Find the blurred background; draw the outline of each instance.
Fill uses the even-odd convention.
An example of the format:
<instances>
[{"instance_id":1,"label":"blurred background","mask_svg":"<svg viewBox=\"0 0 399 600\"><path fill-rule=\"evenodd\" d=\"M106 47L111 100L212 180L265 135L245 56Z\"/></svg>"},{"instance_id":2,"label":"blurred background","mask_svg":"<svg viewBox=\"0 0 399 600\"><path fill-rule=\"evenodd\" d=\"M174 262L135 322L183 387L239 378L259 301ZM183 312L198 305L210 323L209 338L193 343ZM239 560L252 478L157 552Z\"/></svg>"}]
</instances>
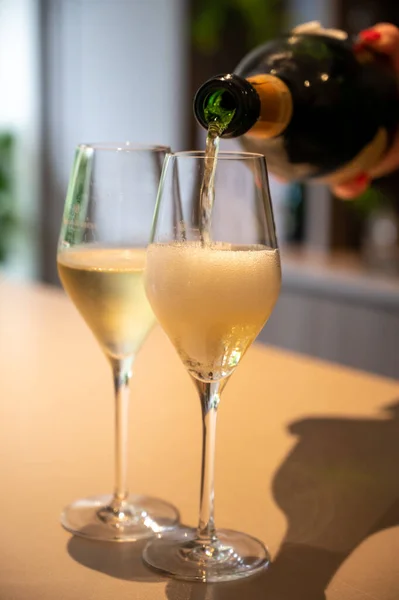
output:
<instances>
[{"instance_id":1,"label":"blurred background","mask_svg":"<svg viewBox=\"0 0 399 600\"><path fill-rule=\"evenodd\" d=\"M169 144L174 150L204 148L204 133L196 126L192 113L192 98L199 85L213 74L231 71L251 48L301 22L319 19L324 26L343 28L353 34L381 20L399 24L399 5L388 0L0 0L0 262L3 273L14 278L58 284L55 259L57 239L74 147L82 141L122 141ZM284 283L281 300L259 340L384 375L396 376L399 371L399 174L392 174L353 203L338 201L323 186L285 185L270 181L279 240L283 248ZM228 146L237 145L236 141L223 143Z\"/></svg>"}]
</instances>

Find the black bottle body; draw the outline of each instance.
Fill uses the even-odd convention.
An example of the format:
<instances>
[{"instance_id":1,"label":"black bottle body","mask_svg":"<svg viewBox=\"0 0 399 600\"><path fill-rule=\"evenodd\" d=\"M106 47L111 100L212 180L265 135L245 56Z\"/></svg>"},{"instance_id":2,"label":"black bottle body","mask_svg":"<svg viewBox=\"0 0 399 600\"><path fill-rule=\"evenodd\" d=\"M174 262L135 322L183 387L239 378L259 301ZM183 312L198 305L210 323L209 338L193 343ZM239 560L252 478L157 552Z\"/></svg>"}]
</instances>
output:
<instances>
[{"instance_id":1,"label":"black bottle body","mask_svg":"<svg viewBox=\"0 0 399 600\"><path fill-rule=\"evenodd\" d=\"M235 73L245 79L260 74L270 74L282 80L291 92L293 109L292 116L284 131L278 136L273 138L253 136L250 129L241 139L246 150L261 152L266 156L270 171L286 179L300 180L314 178L344 180L355 174L370 167L389 148L398 126L399 118L399 97L397 81L392 69L383 58L369 52L353 53L351 41L320 35L292 34L270 42L252 52L238 66Z\"/></svg>"}]
</instances>

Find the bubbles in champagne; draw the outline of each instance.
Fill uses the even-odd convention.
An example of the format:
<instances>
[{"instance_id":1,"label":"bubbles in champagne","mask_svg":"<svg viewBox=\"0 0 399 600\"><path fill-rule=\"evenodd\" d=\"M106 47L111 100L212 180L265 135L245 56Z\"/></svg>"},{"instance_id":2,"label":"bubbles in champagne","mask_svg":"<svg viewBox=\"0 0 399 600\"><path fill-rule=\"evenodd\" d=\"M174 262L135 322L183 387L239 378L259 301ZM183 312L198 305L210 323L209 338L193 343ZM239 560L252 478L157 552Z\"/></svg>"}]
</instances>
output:
<instances>
[{"instance_id":1,"label":"bubbles in champagne","mask_svg":"<svg viewBox=\"0 0 399 600\"><path fill-rule=\"evenodd\" d=\"M175 346L188 371L195 377L204 381L219 380L230 375L269 317L279 294L281 275L278 251L260 245L240 246L217 243L187 243L154 244L149 247L147 256L146 289L148 297L157 318Z\"/></svg>"}]
</instances>

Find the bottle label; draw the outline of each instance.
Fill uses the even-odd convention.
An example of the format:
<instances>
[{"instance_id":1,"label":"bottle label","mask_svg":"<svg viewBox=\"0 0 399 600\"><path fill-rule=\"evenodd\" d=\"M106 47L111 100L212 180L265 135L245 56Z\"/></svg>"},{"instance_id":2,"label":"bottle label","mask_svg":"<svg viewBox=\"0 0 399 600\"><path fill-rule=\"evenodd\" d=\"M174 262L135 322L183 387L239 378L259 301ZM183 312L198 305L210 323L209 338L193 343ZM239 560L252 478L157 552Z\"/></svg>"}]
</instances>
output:
<instances>
[{"instance_id":1,"label":"bottle label","mask_svg":"<svg viewBox=\"0 0 399 600\"><path fill-rule=\"evenodd\" d=\"M331 185L337 185L343 183L352 179L362 172L368 172L380 159L386 151L388 146L388 135L385 128L380 128L371 142L366 146L362 150L354 159L336 171L324 177L316 179L317 181Z\"/></svg>"},{"instance_id":2,"label":"bottle label","mask_svg":"<svg viewBox=\"0 0 399 600\"><path fill-rule=\"evenodd\" d=\"M267 138L279 136L285 130L291 119L293 111L293 105L291 93L285 83L279 78L271 74L260 74L246 78L247 80L255 89L259 97L261 105L259 119L247 133L247 136L258 138Z\"/></svg>"},{"instance_id":3,"label":"bottle label","mask_svg":"<svg viewBox=\"0 0 399 600\"><path fill-rule=\"evenodd\" d=\"M371 142L351 161L335 171L322 177L318 176L317 167L308 163L291 163L285 149L283 136L269 139L249 137L249 132L241 138L244 148L249 151L265 154L269 172L284 181L309 179L314 182L323 183L329 185L338 185L354 178L362 172L367 172L377 164L388 148L388 138L387 131L381 127Z\"/></svg>"}]
</instances>

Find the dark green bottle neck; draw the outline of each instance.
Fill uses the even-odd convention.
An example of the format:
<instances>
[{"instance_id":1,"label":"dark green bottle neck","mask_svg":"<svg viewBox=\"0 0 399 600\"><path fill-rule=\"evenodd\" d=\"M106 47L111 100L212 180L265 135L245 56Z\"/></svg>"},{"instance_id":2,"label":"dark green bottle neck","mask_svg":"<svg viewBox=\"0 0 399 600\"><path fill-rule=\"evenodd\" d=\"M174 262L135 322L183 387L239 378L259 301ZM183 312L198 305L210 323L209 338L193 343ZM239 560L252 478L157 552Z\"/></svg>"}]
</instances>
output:
<instances>
[{"instance_id":1,"label":"dark green bottle neck","mask_svg":"<svg viewBox=\"0 0 399 600\"><path fill-rule=\"evenodd\" d=\"M213 124L223 138L232 138L241 136L251 129L260 116L261 104L258 94L253 86L245 79L234 74L215 76L203 84L198 90L194 99L194 114L200 125L206 129Z\"/></svg>"}]
</instances>

